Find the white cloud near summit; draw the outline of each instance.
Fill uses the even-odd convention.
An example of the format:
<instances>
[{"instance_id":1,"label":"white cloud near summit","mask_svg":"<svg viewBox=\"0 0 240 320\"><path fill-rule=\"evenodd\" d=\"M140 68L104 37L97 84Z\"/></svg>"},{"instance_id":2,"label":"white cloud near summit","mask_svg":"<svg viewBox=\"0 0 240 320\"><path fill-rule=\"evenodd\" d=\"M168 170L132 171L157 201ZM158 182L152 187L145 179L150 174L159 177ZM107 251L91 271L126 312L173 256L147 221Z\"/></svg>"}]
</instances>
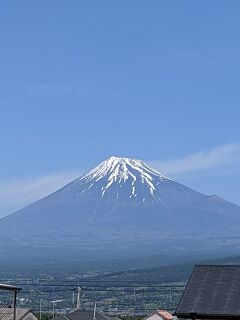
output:
<instances>
[{"instance_id":1,"label":"white cloud near summit","mask_svg":"<svg viewBox=\"0 0 240 320\"><path fill-rule=\"evenodd\" d=\"M150 162L150 164L169 177L174 178L191 174L198 175L202 175L202 172L207 172L210 176L212 173L221 175L230 170L240 170L240 143L231 143L216 147L208 151L200 151L181 158ZM35 179L24 179L12 181L0 181L0 218L15 211L55 191L81 174L80 172L64 172L55 174L43 176Z\"/></svg>"},{"instance_id":2,"label":"white cloud near summit","mask_svg":"<svg viewBox=\"0 0 240 320\"><path fill-rule=\"evenodd\" d=\"M167 175L185 175L191 173L195 173L204 171L218 170L219 174L223 174L226 169L240 169L240 143L231 143L220 146L214 148L208 151L200 151L196 153L191 154L181 158L172 159L160 161L154 161L150 163L155 167L159 169L162 172Z\"/></svg>"},{"instance_id":3,"label":"white cloud near summit","mask_svg":"<svg viewBox=\"0 0 240 320\"><path fill-rule=\"evenodd\" d=\"M24 179L6 182L7 181L0 181L0 218L15 211L33 202L38 200L47 195L55 191L78 176L80 173L72 172L68 172L66 173L58 173L34 179Z\"/></svg>"}]
</instances>

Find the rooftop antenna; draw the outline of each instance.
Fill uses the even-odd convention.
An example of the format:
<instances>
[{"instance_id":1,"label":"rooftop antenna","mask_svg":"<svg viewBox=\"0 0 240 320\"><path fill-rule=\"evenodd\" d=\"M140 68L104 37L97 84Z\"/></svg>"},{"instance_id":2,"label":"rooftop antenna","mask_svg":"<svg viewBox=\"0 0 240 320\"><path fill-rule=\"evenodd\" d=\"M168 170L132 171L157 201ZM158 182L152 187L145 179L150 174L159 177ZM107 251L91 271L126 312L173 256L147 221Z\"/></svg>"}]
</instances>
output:
<instances>
[{"instance_id":1,"label":"rooftop antenna","mask_svg":"<svg viewBox=\"0 0 240 320\"><path fill-rule=\"evenodd\" d=\"M76 309L79 310L80 308L80 293L81 289L78 285L77 294L77 302Z\"/></svg>"},{"instance_id":2,"label":"rooftop antenna","mask_svg":"<svg viewBox=\"0 0 240 320\"><path fill-rule=\"evenodd\" d=\"M94 303L94 309L93 320L96 320L96 300Z\"/></svg>"}]
</instances>

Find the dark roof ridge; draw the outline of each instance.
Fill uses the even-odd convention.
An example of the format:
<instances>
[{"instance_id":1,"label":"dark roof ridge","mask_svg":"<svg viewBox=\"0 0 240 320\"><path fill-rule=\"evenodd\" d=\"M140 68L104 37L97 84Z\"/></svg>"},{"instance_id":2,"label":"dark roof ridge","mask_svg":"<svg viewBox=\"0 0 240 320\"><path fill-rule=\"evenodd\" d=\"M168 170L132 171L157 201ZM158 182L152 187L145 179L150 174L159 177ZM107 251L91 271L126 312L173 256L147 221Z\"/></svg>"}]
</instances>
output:
<instances>
[{"instance_id":1,"label":"dark roof ridge","mask_svg":"<svg viewBox=\"0 0 240 320\"><path fill-rule=\"evenodd\" d=\"M232 264L229 263L225 264L195 264L194 267L199 267L197 266L206 267L240 267L240 263L234 263Z\"/></svg>"},{"instance_id":2,"label":"dark roof ridge","mask_svg":"<svg viewBox=\"0 0 240 320\"><path fill-rule=\"evenodd\" d=\"M174 313L177 317L191 319L195 318L204 319L240 319L239 283L240 279L240 264L228 265L222 264L195 265L181 298ZM232 299L229 299L230 295Z\"/></svg>"},{"instance_id":3,"label":"dark roof ridge","mask_svg":"<svg viewBox=\"0 0 240 320\"><path fill-rule=\"evenodd\" d=\"M57 320L58 319L62 319L63 318L67 320L71 320L67 315L63 314L59 314L54 318Z\"/></svg>"},{"instance_id":4,"label":"dark roof ridge","mask_svg":"<svg viewBox=\"0 0 240 320\"><path fill-rule=\"evenodd\" d=\"M108 320L109 320L111 319L112 318L107 316L101 312L97 310L96 309L96 313L100 314L102 316Z\"/></svg>"},{"instance_id":5,"label":"dark roof ridge","mask_svg":"<svg viewBox=\"0 0 240 320\"><path fill-rule=\"evenodd\" d=\"M30 313L31 313L31 309L26 309L25 315L24 313L19 319L20 320L24 319L26 316L27 315ZM21 309L19 308L18 308L16 309Z\"/></svg>"},{"instance_id":6,"label":"dark roof ridge","mask_svg":"<svg viewBox=\"0 0 240 320\"><path fill-rule=\"evenodd\" d=\"M61 314L60 316L68 320L69 320L71 319L64 314Z\"/></svg>"}]
</instances>

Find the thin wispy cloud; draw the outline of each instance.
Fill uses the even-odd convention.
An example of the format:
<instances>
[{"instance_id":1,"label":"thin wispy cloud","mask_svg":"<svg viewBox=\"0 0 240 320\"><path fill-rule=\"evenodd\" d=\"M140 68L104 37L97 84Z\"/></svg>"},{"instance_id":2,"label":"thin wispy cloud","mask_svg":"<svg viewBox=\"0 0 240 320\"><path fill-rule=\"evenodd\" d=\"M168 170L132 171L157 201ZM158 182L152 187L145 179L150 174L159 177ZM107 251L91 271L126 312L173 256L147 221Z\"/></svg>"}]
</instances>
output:
<instances>
[{"instance_id":1,"label":"thin wispy cloud","mask_svg":"<svg viewBox=\"0 0 240 320\"><path fill-rule=\"evenodd\" d=\"M227 169L236 170L240 169L240 143L231 143L220 146L214 148L208 151L200 151L196 153L191 154L181 158L171 159L160 161L152 161L151 164L160 170L167 175L184 175L206 171L214 171L216 174L216 169L219 174L223 174Z\"/></svg>"},{"instance_id":2,"label":"thin wispy cloud","mask_svg":"<svg viewBox=\"0 0 240 320\"><path fill-rule=\"evenodd\" d=\"M30 96L54 97L71 96L69 95L81 96L85 95L92 94L99 96L108 96L117 97L122 96L122 93L115 89L110 88L105 86L95 86L91 88L88 88L84 86L78 85L58 85L43 84L39 85L33 85L26 87L20 91L23 91L25 95Z\"/></svg>"},{"instance_id":3,"label":"thin wispy cloud","mask_svg":"<svg viewBox=\"0 0 240 320\"><path fill-rule=\"evenodd\" d=\"M26 179L18 180L7 182L0 182L0 218L15 211L27 205L44 197L60 188L81 174L78 172L67 172L65 173L59 173L41 177L36 179Z\"/></svg>"},{"instance_id":4,"label":"thin wispy cloud","mask_svg":"<svg viewBox=\"0 0 240 320\"><path fill-rule=\"evenodd\" d=\"M229 168L234 171L240 170L240 143L231 143L216 147L208 151L200 151L181 158L171 159L160 161L152 161L150 164L169 177L182 177L192 175L192 174L202 176L204 171L207 175L221 175L229 172ZM25 179L7 182L4 181L0 182L0 218L15 211L55 191L81 174L81 172L64 172L45 176L35 179Z\"/></svg>"},{"instance_id":5,"label":"thin wispy cloud","mask_svg":"<svg viewBox=\"0 0 240 320\"><path fill-rule=\"evenodd\" d=\"M85 94L87 90L88 89L75 86L65 85L51 85L46 84L42 85L33 85L25 88L24 91L26 95L33 96L38 96L57 97L74 94L75 95Z\"/></svg>"}]
</instances>

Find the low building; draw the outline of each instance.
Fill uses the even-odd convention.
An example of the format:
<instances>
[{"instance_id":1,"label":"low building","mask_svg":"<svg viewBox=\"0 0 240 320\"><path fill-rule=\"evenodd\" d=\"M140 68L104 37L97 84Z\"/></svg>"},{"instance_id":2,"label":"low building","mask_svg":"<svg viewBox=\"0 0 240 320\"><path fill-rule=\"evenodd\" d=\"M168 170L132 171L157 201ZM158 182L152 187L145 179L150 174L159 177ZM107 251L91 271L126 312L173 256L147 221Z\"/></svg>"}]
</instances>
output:
<instances>
[{"instance_id":1,"label":"low building","mask_svg":"<svg viewBox=\"0 0 240 320\"><path fill-rule=\"evenodd\" d=\"M36 316L32 313L30 309L26 309L18 308L16 307L17 295L22 289L18 287L7 284L1 284L0 282L0 292L7 292L12 293L13 305L9 303L4 305L0 305L0 320L37 320Z\"/></svg>"},{"instance_id":2,"label":"low building","mask_svg":"<svg viewBox=\"0 0 240 320\"><path fill-rule=\"evenodd\" d=\"M37 320L37 317L32 313L30 309L28 309L16 308L16 320ZM0 307L0 320L13 320L14 318L14 309L11 307Z\"/></svg>"},{"instance_id":3,"label":"low building","mask_svg":"<svg viewBox=\"0 0 240 320\"><path fill-rule=\"evenodd\" d=\"M156 311L146 318L144 319L147 320L173 320L174 318L172 314L165 310L156 310Z\"/></svg>"},{"instance_id":4,"label":"low building","mask_svg":"<svg viewBox=\"0 0 240 320\"><path fill-rule=\"evenodd\" d=\"M115 319L116 320L118 318L114 318L106 315L98 311L90 310L79 310L79 309L65 315L60 315L55 318L55 320L111 320Z\"/></svg>"},{"instance_id":5,"label":"low building","mask_svg":"<svg viewBox=\"0 0 240 320\"><path fill-rule=\"evenodd\" d=\"M196 265L193 270L192 274L184 291L180 301L176 309L175 314L178 319L194 319L192 320L201 319L215 319L220 320L222 319L227 320L240 319L240 265Z\"/></svg>"}]
</instances>

